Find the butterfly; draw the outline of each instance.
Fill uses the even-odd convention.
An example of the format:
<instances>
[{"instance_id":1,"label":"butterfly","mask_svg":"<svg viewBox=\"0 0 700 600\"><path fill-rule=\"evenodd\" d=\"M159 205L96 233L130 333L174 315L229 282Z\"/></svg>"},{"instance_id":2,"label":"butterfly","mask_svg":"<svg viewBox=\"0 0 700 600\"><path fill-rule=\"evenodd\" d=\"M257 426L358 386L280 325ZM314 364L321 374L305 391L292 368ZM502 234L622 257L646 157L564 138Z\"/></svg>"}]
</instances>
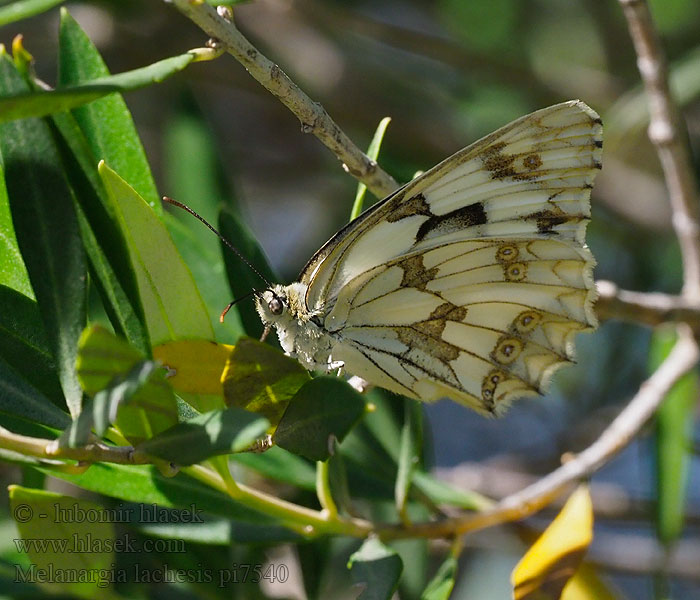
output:
<instances>
[{"instance_id":1,"label":"butterfly","mask_svg":"<svg viewBox=\"0 0 700 600\"><path fill-rule=\"evenodd\" d=\"M295 284L275 285L256 293L256 308L267 330L275 328L283 349L309 369L342 370L383 388L429 403L446 396L485 414L500 414L515 397L541 393L555 369L573 361L573 335L595 328L593 258L585 243L585 230L590 217L590 192L602 162L602 121L584 102L570 101L530 113L461 150L368 209L336 233L307 263Z\"/></svg>"}]
</instances>

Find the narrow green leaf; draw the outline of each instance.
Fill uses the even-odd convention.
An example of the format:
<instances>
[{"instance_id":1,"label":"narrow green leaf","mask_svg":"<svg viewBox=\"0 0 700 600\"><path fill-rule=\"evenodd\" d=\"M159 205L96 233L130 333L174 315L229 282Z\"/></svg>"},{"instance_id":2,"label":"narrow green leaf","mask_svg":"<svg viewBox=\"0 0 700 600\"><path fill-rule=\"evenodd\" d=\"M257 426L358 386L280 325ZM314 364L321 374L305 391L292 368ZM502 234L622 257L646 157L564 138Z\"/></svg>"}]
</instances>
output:
<instances>
[{"instance_id":1,"label":"narrow green leaf","mask_svg":"<svg viewBox=\"0 0 700 600\"><path fill-rule=\"evenodd\" d=\"M148 333L127 296L118 278L94 233L82 209L78 205L77 210L78 219L85 250L90 262L91 272L93 279L102 298L104 307L116 331L127 338L137 349L145 354L150 354L150 344L148 338Z\"/></svg>"},{"instance_id":2,"label":"narrow green leaf","mask_svg":"<svg viewBox=\"0 0 700 600\"><path fill-rule=\"evenodd\" d=\"M328 460L328 469L329 485L332 497L339 511L339 512L352 513L352 500L344 457L340 451L338 440L333 440L333 450Z\"/></svg>"},{"instance_id":3,"label":"narrow green leaf","mask_svg":"<svg viewBox=\"0 0 700 600\"><path fill-rule=\"evenodd\" d=\"M187 205L212 224L216 224L220 205L230 202L232 194L227 184L216 141L194 99L187 95L176 113L168 122L163 145L166 187L168 195ZM231 292L227 282L221 244L217 237L189 214L173 206L171 211L166 212L166 223L178 249L189 267L207 305L217 339L224 341L236 340L243 332L237 310L230 312L222 324L218 316L231 299ZM230 164L225 167L230 171Z\"/></svg>"},{"instance_id":4,"label":"narrow green leaf","mask_svg":"<svg viewBox=\"0 0 700 600\"><path fill-rule=\"evenodd\" d=\"M0 286L0 345L0 354L15 371L59 406L64 404L63 395L46 334L36 302L8 287Z\"/></svg>"},{"instance_id":5,"label":"narrow green leaf","mask_svg":"<svg viewBox=\"0 0 700 600\"><path fill-rule=\"evenodd\" d=\"M75 109L73 113L88 140L94 156L99 160L104 160L160 215L162 211L161 204L145 153L129 112L120 94L115 93ZM78 24L66 10L62 8L59 35L59 88L109 76L109 72L98 51Z\"/></svg>"},{"instance_id":6,"label":"narrow green leaf","mask_svg":"<svg viewBox=\"0 0 700 600\"><path fill-rule=\"evenodd\" d=\"M137 444L167 429L177 423L178 415L174 393L166 382L162 371L153 372L156 365L150 361L143 361L143 356L125 342L99 326L93 326L85 331L80 341L77 364L78 377L86 392L95 397L90 410L86 409L72 429L65 434L65 439L76 445L84 443L86 434L94 427L99 436L112 422L132 444Z\"/></svg>"},{"instance_id":7,"label":"narrow green leaf","mask_svg":"<svg viewBox=\"0 0 700 600\"><path fill-rule=\"evenodd\" d=\"M149 454L183 465L189 465L197 463L216 455L229 454L245 450L264 435L269 426L267 419L234 407L223 410L216 410L201 414L187 421L174 426L141 444L139 449Z\"/></svg>"},{"instance_id":8,"label":"narrow green leaf","mask_svg":"<svg viewBox=\"0 0 700 600\"><path fill-rule=\"evenodd\" d=\"M167 230L161 221L138 194L113 170L101 163L98 170L131 252L131 261L134 266L151 342L155 345L169 340L185 338L196 338L213 339L213 333L207 311L190 273L177 251Z\"/></svg>"},{"instance_id":9,"label":"narrow green leaf","mask_svg":"<svg viewBox=\"0 0 700 600\"><path fill-rule=\"evenodd\" d=\"M267 285L265 281L273 283L279 280L275 275L262 249L250 230L230 208L223 208L219 215L219 225L220 231L225 238L230 241L260 274L262 278L237 256L227 248L223 249L227 275L233 298L241 298L249 294L253 290ZM263 330L263 326L255 308L253 299L238 303L236 307L239 313L244 330L251 337L260 338ZM268 336L268 340L274 345L276 336Z\"/></svg>"},{"instance_id":10,"label":"narrow green leaf","mask_svg":"<svg viewBox=\"0 0 700 600\"><path fill-rule=\"evenodd\" d=\"M362 591L357 600L390 600L397 588L403 569L402 561L395 551L384 545L376 538L369 538L363 544L360 549L351 556L347 567L351 569L351 575L355 585L361 586Z\"/></svg>"},{"instance_id":11,"label":"narrow green leaf","mask_svg":"<svg viewBox=\"0 0 700 600\"><path fill-rule=\"evenodd\" d=\"M46 116L52 113L68 111L95 101L111 93L132 91L152 84L160 82L183 69L195 59L194 53L186 53L181 55L161 60L148 66L119 74L96 78L76 85L68 85L55 90L39 90L0 98L0 123L17 119Z\"/></svg>"},{"instance_id":12,"label":"narrow green leaf","mask_svg":"<svg viewBox=\"0 0 700 600\"><path fill-rule=\"evenodd\" d=\"M492 502L487 498L478 493L466 490L456 489L444 482L437 479L430 474L416 469L413 474L412 478L413 486L437 505L449 505L461 508L467 510L485 510L492 506Z\"/></svg>"},{"instance_id":13,"label":"narrow green leaf","mask_svg":"<svg viewBox=\"0 0 700 600\"><path fill-rule=\"evenodd\" d=\"M398 513L405 519L406 504L414 472L420 464L423 444L422 433L422 410L419 402L404 398L404 422L402 426L397 475L395 486L395 501Z\"/></svg>"},{"instance_id":14,"label":"narrow green leaf","mask_svg":"<svg viewBox=\"0 0 700 600\"><path fill-rule=\"evenodd\" d=\"M53 577L50 582L40 584L52 593L63 593L91 599L109 585L109 575L115 559L114 550L115 534L114 525L108 520L71 519L70 515L82 510L84 514L102 514L104 507L90 501L50 492L11 485L9 489L10 509L15 518L16 525L22 539L49 542L48 548L41 549L34 545L28 545L26 552L36 569L46 569L56 573L67 573L71 570L92 575L87 581L79 577ZM59 544L65 540L65 548L50 547L53 539Z\"/></svg>"},{"instance_id":15,"label":"narrow green leaf","mask_svg":"<svg viewBox=\"0 0 700 600\"><path fill-rule=\"evenodd\" d=\"M64 0L15 0L14 2L0 7L0 26L6 25L18 21L28 18L46 11L64 2Z\"/></svg>"},{"instance_id":16,"label":"narrow green leaf","mask_svg":"<svg viewBox=\"0 0 700 600\"><path fill-rule=\"evenodd\" d=\"M376 162L381 145L387 128L391 120L391 117L385 117L380 122L375 132L368 149L367 156ZM353 220L359 216L363 209L363 205L367 187L361 181L358 186L354 202L351 213L350 220Z\"/></svg>"},{"instance_id":17,"label":"narrow green leaf","mask_svg":"<svg viewBox=\"0 0 700 600\"><path fill-rule=\"evenodd\" d=\"M30 283L28 274L17 243L9 205L9 200L5 183L4 168L0 154L0 283L16 290L29 298L34 299L34 294Z\"/></svg>"},{"instance_id":18,"label":"narrow green leaf","mask_svg":"<svg viewBox=\"0 0 700 600\"><path fill-rule=\"evenodd\" d=\"M0 151L4 161L6 182L17 240L29 274L55 359L66 402L72 415L76 415L80 412L81 393L74 370L77 342L85 321L85 307L86 265L71 191L62 173L62 166L48 126L40 120L30 119L0 125ZM0 56L0 93L14 92L28 88L7 56Z\"/></svg>"},{"instance_id":19,"label":"narrow green leaf","mask_svg":"<svg viewBox=\"0 0 700 600\"><path fill-rule=\"evenodd\" d=\"M306 383L295 395L290 402L273 436L273 441L282 448L311 460L323 461L330 456L330 442L333 437L340 442L365 413L365 403L361 395L344 381L332 376L320 376Z\"/></svg>"},{"instance_id":20,"label":"narrow green leaf","mask_svg":"<svg viewBox=\"0 0 700 600\"><path fill-rule=\"evenodd\" d=\"M61 430L70 423L70 417L54 405L49 399L20 376L5 360L0 359L0 411L23 417L29 420L38 422ZM4 418L0 418L0 422L4 422Z\"/></svg>"},{"instance_id":21,"label":"narrow green leaf","mask_svg":"<svg viewBox=\"0 0 700 600\"><path fill-rule=\"evenodd\" d=\"M421 600L448 600L454 587L457 573L457 561L455 557L450 555L441 565L433 578L428 584L421 596Z\"/></svg>"},{"instance_id":22,"label":"narrow green leaf","mask_svg":"<svg viewBox=\"0 0 700 600\"><path fill-rule=\"evenodd\" d=\"M45 468L39 469L49 474L88 490L126 501L173 508L189 509L196 515L200 511L247 523L266 526L279 524L276 519L253 510L234 502L229 496L181 472L175 477L167 478L161 475L156 468L150 465L138 466L128 466L105 463L97 463L85 472L79 475L68 473L54 473Z\"/></svg>"},{"instance_id":23,"label":"narrow green leaf","mask_svg":"<svg viewBox=\"0 0 700 600\"><path fill-rule=\"evenodd\" d=\"M311 491L315 490L315 470L311 463L300 457L290 453L278 447L274 446L263 453L240 453L231 456L231 460L259 473L267 478L286 483Z\"/></svg>"},{"instance_id":24,"label":"narrow green leaf","mask_svg":"<svg viewBox=\"0 0 700 600\"><path fill-rule=\"evenodd\" d=\"M295 360L286 356L279 351L265 344L249 338L241 338L229 356L228 362L222 378L225 400L228 406L234 406L263 415L274 425L278 423L290 400L310 379L309 373Z\"/></svg>"},{"instance_id":25,"label":"narrow green leaf","mask_svg":"<svg viewBox=\"0 0 700 600\"><path fill-rule=\"evenodd\" d=\"M656 442L656 460L655 464L657 505L656 526L658 538L665 544L672 544L682 534L686 510L686 502L690 462L690 450L692 446L694 414L696 409L697 400L700 395L700 382L697 371L691 371L679 380L670 391L657 412L655 424ZM668 354L676 341L675 327L656 328L652 337L649 362L652 373Z\"/></svg>"},{"instance_id":26,"label":"narrow green leaf","mask_svg":"<svg viewBox=\"0 0 700 600\"><path fill-rule=\"evenodd\" d=\"M116 331L123 334L131 343L146 355L150 355L150 344L136 278L126 241L119 225L119 221L97 171L97 162L82 131L70 112L52 115L58 147L70 182L79 206L78 215L82 238L105 309Z\"/></svg>"}]
</instances>

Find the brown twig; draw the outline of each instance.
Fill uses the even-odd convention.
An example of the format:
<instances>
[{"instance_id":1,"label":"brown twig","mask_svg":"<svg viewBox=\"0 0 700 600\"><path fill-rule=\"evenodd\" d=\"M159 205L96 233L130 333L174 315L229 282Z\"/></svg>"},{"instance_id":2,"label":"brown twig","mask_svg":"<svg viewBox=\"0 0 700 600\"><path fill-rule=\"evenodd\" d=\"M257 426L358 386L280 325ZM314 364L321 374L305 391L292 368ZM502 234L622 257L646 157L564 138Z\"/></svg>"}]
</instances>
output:
<instances>
[{"instance_id":1,"label":"brown twig","mask_svg":"<svg viewBox=\"0 0 700 600\"><path fill-rule=\"evenodd\" d=\"M315 102L296 85L283 71L279 66L268 59L244 37L231 20L219 15L214 8L204 3L195 3L188 0L171 0L174 6L203 30L215 39L217 44L238 60L255 79L276 97L299 118L304 133L313 133L339 159L350 174L366 185L373 194L381 198L395 190L398 186L395 180L355 145L332 119L319 103Z\"/></svg>"},{"instance_id":2,"label":"brown twig","mask_svg":"<svg viewBox=\"0 0 700 600\"><path fill-rule=\"evenodd\" d=\"M601 320L610 319L616 319L645 325L653 327L666 322L685 322L695 330L700 329L700 306L683 296L673 295L658 292L650 293L632 291L621 289L613 282L605 280L598 280L596 285L599 296L595 306L596 312Z\"/></svg>"},{"instance_id":3,"label":"brown twig","mask_svg":"<svg viewBox=\"0 0 700 600\"><path fill-rule=\"evenodd\" d=\"M379 531L387 539L410 537L448 537L457 533L463 534L499 524L524 518L540 510L576 482L589 476L605 464L631 441L653 414L676 381L696 364L700 355L699 349L691 330L685 326L679 326L679 338L671 352L653 375L644 382L633 399L592 445L557 469L528 487L499 501L492 509L479 513L429 523L415 524L409 528L392 526Z\"/></svg>"},{"instance_id":4,"label":"brown twig","mask_svg":"<svg viewBox=\"0 0 700 600\"><path fill-rule=\"evenodd\" d=\"M628 27L637 55L637 64L648 96L650 116L648 134L657 151L664 173L673 214L672 221L681 249L684 273L683 295L691 301L700 302L700 212L697 183L694 177L679 110L672 98L668 81L668 67L646 0L619 0L628 23Z\"/></svg>"}]
</instances>

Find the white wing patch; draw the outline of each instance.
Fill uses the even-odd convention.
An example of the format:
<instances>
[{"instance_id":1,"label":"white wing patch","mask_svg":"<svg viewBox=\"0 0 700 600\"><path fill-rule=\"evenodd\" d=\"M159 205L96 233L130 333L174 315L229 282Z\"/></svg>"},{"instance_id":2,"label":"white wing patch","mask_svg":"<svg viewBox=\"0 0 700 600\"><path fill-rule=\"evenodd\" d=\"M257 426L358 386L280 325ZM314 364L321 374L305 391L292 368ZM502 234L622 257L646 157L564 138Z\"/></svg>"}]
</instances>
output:
<instances>
[{"instance_id":1,"label":"white wing patch","mask_svg":"<svg viewBox=\"0 0 700 600\"><path fill-rule=\"evenodd\" d=\"M309 262L301 276L307 314L314 315L331 339L328 363L344 362L347 371L398 393L431 402L446 395L485 413L495 414L517 396L539 392L556 368L573 360L573 335L595 327L593 270L594 260L584 243L585 230L590 214L590 193L602 153L602 128L599 117L582 102L573 101L538 111L516 121L455 154L364 213L335 236Z\"/></svg>"}]
</instances>

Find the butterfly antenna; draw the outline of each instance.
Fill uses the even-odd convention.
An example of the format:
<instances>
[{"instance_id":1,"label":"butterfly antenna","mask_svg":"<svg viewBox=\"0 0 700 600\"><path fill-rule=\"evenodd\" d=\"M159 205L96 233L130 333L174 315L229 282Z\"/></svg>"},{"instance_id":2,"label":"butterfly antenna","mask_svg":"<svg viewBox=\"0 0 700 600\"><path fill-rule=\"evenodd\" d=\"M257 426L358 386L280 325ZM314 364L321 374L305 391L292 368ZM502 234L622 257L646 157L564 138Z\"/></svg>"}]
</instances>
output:
<instances>
[{"instance_id":1,"label":"butterfly antenna","mask_svg":"<svg viewBox=\"0 0 700 600\"><path fill-rule=\"evenodd\" d=\"M207 221L195 211L186 205L167 196L163 196L163 201L178 207L186 211L196 218L206 226L241 260L271 289L272 285L243 255L239 250L235 247L216 229ZM236 299L224 310L220 318L223 321L224 316L237 301ZM238 300L245 298L256 292L254 291Z\"/></svg>"},{"instance_id":2,"label":"butterfly antenna","mask_svg":"<svg viewBox=\"0 0 700 600\"><path fill-rule=\"evenodd\" d=\"M224 318L231 308L239 302L246 299L251 296L257 293L257 290L252 290L252 291L230 302L220 315L219 320L222 324L224 322Z\"/></svg>"}]
</instances>

